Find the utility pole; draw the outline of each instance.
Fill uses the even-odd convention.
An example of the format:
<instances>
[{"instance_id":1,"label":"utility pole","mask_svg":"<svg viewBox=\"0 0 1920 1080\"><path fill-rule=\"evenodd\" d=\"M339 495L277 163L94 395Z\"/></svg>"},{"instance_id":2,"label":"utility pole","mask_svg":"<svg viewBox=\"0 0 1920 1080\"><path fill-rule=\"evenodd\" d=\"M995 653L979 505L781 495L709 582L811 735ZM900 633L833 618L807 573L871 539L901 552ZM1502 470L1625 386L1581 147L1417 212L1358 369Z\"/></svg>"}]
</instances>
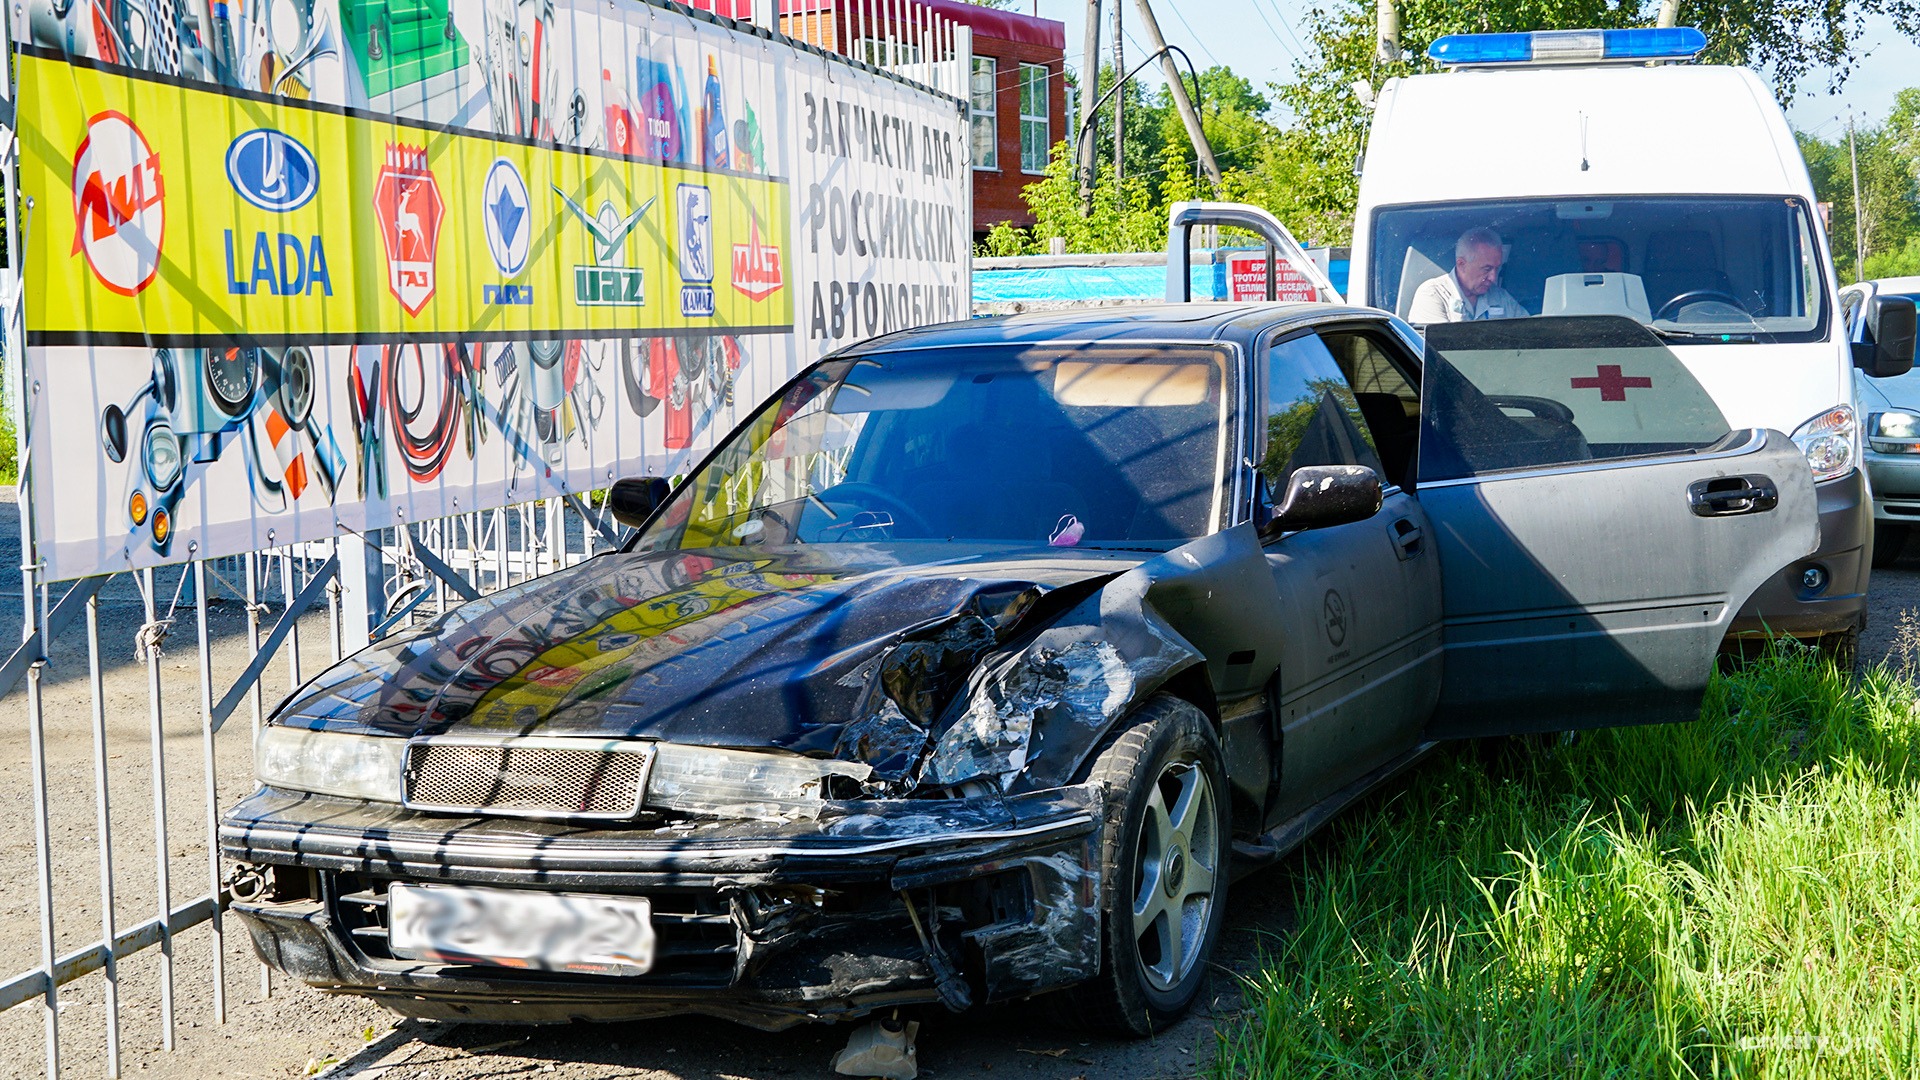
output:
<instances>
[{"instance_id":1,"label":"utility pole","mask_svg":"<svg viewBox=\"0 0 1920 1080\"><path fill-rule=\"evenodd\" d=\"M1854 219L1854 228L1856 235L1856 281L1864 281L1864 234L1863 230L1864 210L1862 206L1858 170L1857 150L1855 142L1853 114L1850 109L1848 120L1848 134L1851 163Z\"/></svg>"},{"instance_id":2,"label":"utility pole","mask_svg":"<svg viewBox=\"0 0 1920 1080\"><path fill-rule=\"evenodd\" d=\"M1119 89L1114 96L1114 123L1113 146L1116 192L1119 192L1123 173L1124 111L1124 89ZM1117 79L1124 80L1126 76L1123 41L1122 4L1119 0L1114 0L1112 33L1114 62Z\"/></svg>"},{"instance_id":3,"label":"utility pole","mask_svg":"<svg viewBox=\"0 0 1920 1080\"><path fill-rule=\"evenodd\" d=\"M1080 188L1082 215L1092 215L1093 194L1097 165L1096 157L1097 123L1088 123L1088 111L1099 101L1100 67L1099 41L1101 16L1101 0L1088 0L1081 71L1081 114L1078 118L1081 135L1078 150L1081 184Z\"/></svg>"},{"instance_id":4,"label":"utility pole","mask_svg":"<svg viewBox=\"0 0 1920 1080\"><path fill-rule=\"evenodd\" d=\"M1386 63L1398 61L1401 57L1399 40L1400 36L1399 14L1394 0L1376 0L1377 40L1376 60Z\"/></svg>"},{"instance_id":5,"label":"utility pole","mask_svg":"<svg viewBox=\"0 0 1920 1080\"><path fill-rule=\"evenodd\" d=\"M1168 51L1148 0L1135 0L1150 46L1159 52L1161 65L1173 99L1202 167L1213 187L1216 197L1224 194L1224 181L1202 126L1201 118L1193 105L1172 54ZM1197 84L1194 92L1200 92Z\"/></svg>"},{"instance_id":6,"label":"utility pole","mask_svg":"<svg viewBox=\"0 0 1920 1080\"><path fill-rule=\"evenodd\" d=\"M1674 27L1677 22L1679 0L1662 0L1656 22L1656 27L1667 28Z\"/></svg>"}]
</instances>

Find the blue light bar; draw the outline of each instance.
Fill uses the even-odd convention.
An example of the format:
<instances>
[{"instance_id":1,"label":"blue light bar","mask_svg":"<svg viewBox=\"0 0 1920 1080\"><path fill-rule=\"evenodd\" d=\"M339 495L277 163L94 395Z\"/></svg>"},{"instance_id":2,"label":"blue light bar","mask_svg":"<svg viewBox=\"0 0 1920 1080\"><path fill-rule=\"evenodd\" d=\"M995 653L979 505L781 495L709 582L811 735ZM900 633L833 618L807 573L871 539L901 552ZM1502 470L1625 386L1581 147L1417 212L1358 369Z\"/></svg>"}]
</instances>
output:
<instances>
[{"instance_id":1,"label":"blue light bar","mask_svg":"<svg viewBox=\"0 0 1920 1080\"><path fill-rule=\"evenodd\" d=\"M1688 27L1599 30L1562 30L1513 33L1450 35L1438 38L1429 46L1428 57L1445 66L1551 65L1691 59L1706 48L1706 38L1699 29Z\"/></svg>"}]
</instances>

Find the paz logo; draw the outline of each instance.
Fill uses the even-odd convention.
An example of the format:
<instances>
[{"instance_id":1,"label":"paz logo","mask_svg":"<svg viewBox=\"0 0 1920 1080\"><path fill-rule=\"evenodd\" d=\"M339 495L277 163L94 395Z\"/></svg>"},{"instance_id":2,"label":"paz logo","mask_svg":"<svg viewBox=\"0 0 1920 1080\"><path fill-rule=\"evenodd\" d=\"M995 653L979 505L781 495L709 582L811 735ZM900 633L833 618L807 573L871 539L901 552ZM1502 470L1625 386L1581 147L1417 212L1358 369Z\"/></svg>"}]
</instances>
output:
<instances>
[{"instance_id":1,"label":"paz logo","mask_svg":"<svg viewBox=\"0 0 1920 1080\"><path fill-rule=\"evenodd\" d=\"M409 314L416 317L436 291L435 257L445 205L428 165L425 147L389 144L385 163L375 184L374 203L388 266L389 287Z\"/></svg>"},{"instance_id":2,"label":"paz logo","mask_svg":"<svg viewBox=\"0 0 1920 1080\"><path fill-rule=\"evenodd\" d=\"M513 277L524 269L529 252L531 231L529 220L530 194L514 163L503 157L495 160L487 175L483 191L482 208L483 224L489 252L495 265L504 276Z\"/></svg>"},{"instance_id":3,"label":"paz logo","mask_svg":"<svg viewBox=\"0 0 1920 1080\"><path fill-rule=\"evenodd\" d=\"M165 235L164 188L159 160L138 128L125 114L106 110L90 118L87 134L75 154L72 180L75 238L72 254L84 254L96 279L115 293L131 297L153 281Z\"/></svg>"},{"instance_id":4,"label":"paz logo","mask_svg":"<svg viewBox=\"0 0 1920 1080\"><path fill-rule=\"evenodd\" d=\"M751 221L749 243L732 245L732 285L738 291L756 301L761 300L782 288L784 284L779 248L763 244L756 217Z\"/></svg>"},{"instance_id":5,"label":"paz logo","mask_svg":"<svg viewBox=\"0 0 1920 1080\"><path fill-rule=\"evenodd\" d=\"M715 310L714 292L711 285L714 275L714 257L711 226L712 202L710 189L704 185L682 184L677 186L678 222L678 264L683 284L681 290L681 306L684 317L711 317Z\"/></svg>"}]
</instances>

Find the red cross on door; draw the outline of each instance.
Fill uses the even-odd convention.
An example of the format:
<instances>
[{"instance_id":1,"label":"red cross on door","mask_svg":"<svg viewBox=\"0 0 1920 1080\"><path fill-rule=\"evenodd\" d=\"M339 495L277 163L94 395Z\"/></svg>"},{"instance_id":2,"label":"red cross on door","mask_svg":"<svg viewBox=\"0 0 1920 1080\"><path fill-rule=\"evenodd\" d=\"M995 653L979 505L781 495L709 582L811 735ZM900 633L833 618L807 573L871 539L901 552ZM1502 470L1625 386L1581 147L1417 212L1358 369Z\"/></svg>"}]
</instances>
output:
<instances>
[{"instance_id":1,"label":"red cross on door","mask_svg":"<svg viewBox=\"0 0 1920 1080\"><path fill-rule=\"evenodd\" d=\"M1570 380L1572 388L1596 388L1601 390L1601 401L1626 401L1625 390L1631 388L1651 388L1653 383L1650 377L1623 377L1621 365L1598 365L1596 377L1575 377Z\"/></svg>"}]
</instances>

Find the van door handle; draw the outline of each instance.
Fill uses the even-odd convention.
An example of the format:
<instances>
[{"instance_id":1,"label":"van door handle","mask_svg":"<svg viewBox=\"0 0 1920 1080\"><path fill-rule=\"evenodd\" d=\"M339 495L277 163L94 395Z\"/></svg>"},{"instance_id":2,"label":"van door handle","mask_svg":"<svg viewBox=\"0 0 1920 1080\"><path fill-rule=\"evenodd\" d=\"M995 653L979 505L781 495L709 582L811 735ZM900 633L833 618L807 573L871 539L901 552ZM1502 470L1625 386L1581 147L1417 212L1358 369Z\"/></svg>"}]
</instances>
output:
<instances>
[{"instance_id":1,"label":"van door handle","mask_svg":"<svg viewBox=\"0 0 1920 1080\"><path fill-rule=\"evenodd\" d=\"M1733 516L1771 511L1778 505L1778 489L1770 478L1762 475L1720 477L1696 481L1688 486L1688 498L1693 514L1704 517Z\"/></svg>"},{"instance_id":2,"label":"van door handle","mask_svg":"<svg viewBox=\"0 0 1920 1080\"><path fill-rule=\"evenodd\" d=\"M1422 530L1410 519L1402 518L1394 521L1389 528L1389 535L1395 547L1398 558L1402 561L1410 560L1419 554L1422 542Z\"/></svg>"}]
</instances>

